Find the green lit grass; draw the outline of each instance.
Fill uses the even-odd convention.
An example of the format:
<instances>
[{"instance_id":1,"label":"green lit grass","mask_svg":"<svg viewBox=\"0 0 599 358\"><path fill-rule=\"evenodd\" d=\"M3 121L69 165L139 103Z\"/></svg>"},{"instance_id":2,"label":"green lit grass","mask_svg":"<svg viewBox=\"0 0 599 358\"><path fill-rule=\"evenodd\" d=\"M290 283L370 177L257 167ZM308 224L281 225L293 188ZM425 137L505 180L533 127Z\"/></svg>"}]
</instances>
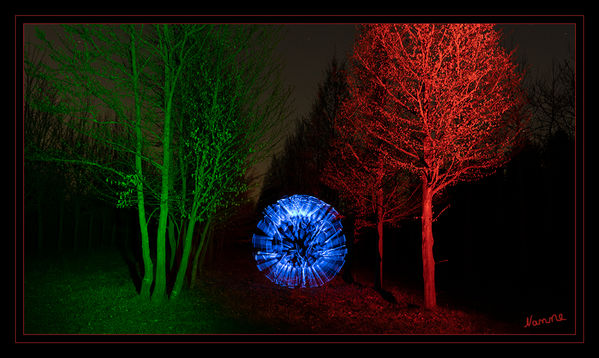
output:
<instances>
[{"instance_id":1,"label":"green lit grass","mask_svg":"<svg viewBox=\"0 0 599 358\"><path fill-rule=\"evenodd\" d=\"M248 327L247 324L226 318L218 306L203 298L199 291L185 291L175 300L158 304L140 299L124 262L117 252L106 252L62 256L58 258L44 259L34 258L26 259L24 328L25 334L191 334L218 333L234 333L248 331L260 331L260 327Z\"/></svg>"}]
</instances>

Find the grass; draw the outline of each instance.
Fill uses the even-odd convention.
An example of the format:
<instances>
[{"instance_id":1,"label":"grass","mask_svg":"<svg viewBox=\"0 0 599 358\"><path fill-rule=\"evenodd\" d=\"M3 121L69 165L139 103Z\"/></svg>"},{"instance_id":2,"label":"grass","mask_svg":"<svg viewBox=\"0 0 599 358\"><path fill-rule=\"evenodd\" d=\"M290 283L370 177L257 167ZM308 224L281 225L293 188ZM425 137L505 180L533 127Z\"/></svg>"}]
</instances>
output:
<instances>
[{"instance_id":1,"label":"grass","mask_svg":"<svg viewBox=\"0 0 599 358\"><path fill-rule=\"evenodd\" d=\"M196 291L185 291L178 299L158 304L140 298L125 265L118 253L108 251L91 254L61 256L57 259L27 260L25 279L25 298L24 333L60 334L170 334L193 333L230 333L248 330L242 322L227 320L217 311L221 308L208 302Z\"/></svg>"},{"instance_id":2,"label":"grass","mask_svg":"<svg viewBox=\"0 0 599 358\"><path fill-rule=\"evenodd\" d=\"M388 293L393 299L387 300L356 273L357 284L348 284L338 277L322 288L290 290L273 285L256 268L250 255L243 250L234 251L222 264L209 267L202 273L198 288L184 291L177 299L158 304L139 298L127 267L118 252L109 250L77 255L67 254L50 258L27 258L25 270L25 297L24 334L245 334L249 333L270 334L302 333L317 334L468 334L513 333L513 326L491 320L483 315L441 305L437 311L423 311L420 294L392 284L388 285Z\"/></svg>"}]
</instances>

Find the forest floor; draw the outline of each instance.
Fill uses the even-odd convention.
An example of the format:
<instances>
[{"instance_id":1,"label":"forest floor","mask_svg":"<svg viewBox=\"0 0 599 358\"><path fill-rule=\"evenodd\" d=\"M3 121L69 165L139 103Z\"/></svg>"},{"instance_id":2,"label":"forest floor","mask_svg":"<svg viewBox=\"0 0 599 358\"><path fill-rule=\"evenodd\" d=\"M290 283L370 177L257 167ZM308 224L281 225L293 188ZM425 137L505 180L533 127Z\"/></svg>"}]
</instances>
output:
<instances>
[{"instance_id":1,"label":"forest floor","mask_svg":"<svg viewBox=\"0 0 599 358\"><path fill-rule=\"evenodd\" d=\"M217 334L218 340L227 339L227 335L242 335L242 340L252 340L254 334L280 339L281 335L294 334L378 335L453 334L486 334L519 333L519 327L494 320L482 314L453 308L441 301L438 311L423 310L421 293L400 286L393 282L385 282L387 294L382 295L371 287L369 274L355 270L355 283L346 283L339 275L323 287L291 290L276 286L258 271L246 246L240 246L227 252L228 258L204 269L197 288L185 291L179 298L159 304L143 301L139 297L125 261L117 250L103 250L75 255L64 254L47 258L25 257L24 312L24 334Z\"/></svg>"}]
</instances>

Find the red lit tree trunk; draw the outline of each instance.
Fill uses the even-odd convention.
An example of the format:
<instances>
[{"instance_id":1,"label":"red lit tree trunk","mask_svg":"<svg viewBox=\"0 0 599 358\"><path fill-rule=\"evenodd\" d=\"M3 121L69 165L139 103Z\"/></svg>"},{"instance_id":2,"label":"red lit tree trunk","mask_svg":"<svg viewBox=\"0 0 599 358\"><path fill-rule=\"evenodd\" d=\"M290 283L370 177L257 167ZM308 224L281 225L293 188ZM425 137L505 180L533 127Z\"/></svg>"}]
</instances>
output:
<instances>
[{"instance_id":1,"label":"red lit tree trunk","mask_svg":"<svg viewBox=\"0 0 599 358\"><path fill-rule=\"evenodd\" d=\"M426 178L423 178L423 185L422 212L421 223L422 221L422 254L423 270L424 292L424 305L426 309L434 309L436 305L435 274L435 263L433 253L433 242L432 226L433 216L432 207L433 191L431 187L429 186Z\"/></svg>"},{"instance_id":2,"label":"red lit tree trunk","mask_svg":"<svg viewBox=\"0 0 599 358\"><path fill-rule=\"evenodd\" d=\"M376 248L376 257L374 271L374 289L383 290L383 249L384 225L397 226L401 220L411 217L418 212L420 203L411 184L411 177L395 175L395 169L389 167L382 156L373 156L374 147L370 148L365 146L360 134L362 127L359 119L347 114L354 112L353 103L350 99L343 107L338 116L334 127L336 134L336 139L332 141L332 146L322 180L330 187L336 190L347 209L354 216L353 227L353 236L365 228L376 228L377 235Z\"/></svg>"}]
</instances>

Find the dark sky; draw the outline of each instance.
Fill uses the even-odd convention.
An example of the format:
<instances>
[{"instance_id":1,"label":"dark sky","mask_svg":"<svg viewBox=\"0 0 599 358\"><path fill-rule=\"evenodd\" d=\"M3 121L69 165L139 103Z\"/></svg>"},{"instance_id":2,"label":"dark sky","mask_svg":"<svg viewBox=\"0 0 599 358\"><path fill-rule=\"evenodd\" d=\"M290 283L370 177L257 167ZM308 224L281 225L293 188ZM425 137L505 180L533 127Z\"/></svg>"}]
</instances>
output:
<instances>
[{"instance_id":1,"label":"dark sky","mask_svg":"<svg viewBox=\"0 0 599 358\"><path fill-rule=\"evenodd\" d=\"M355 25L311 25L284 25L284 37L280 44L279 49L285 63L284 78L294 89L294 113L300 117L308 113L315 98L318 85L324 78L325 71L334 55L342 62L351 51L353 46L355 30Z\"/></svg>"},{"instance_id":2,"label":"dark sky","mask_svg":"<svg viewBox=\"0 0 599 358\"><path fill-rule=\"evenodd\" d=\"M352 50L355 32L355 25L348 24L338 25L284 25L285 35L279 47L286 64L284 77L294 89L295 113L300 117L307 114L316 95L316 90L319 82L324 79L324 71L334 54L340 61ZM559 61L570 56L573 60L575 45L575 24L502 24L497 26L503 30L507 43L512 42L518 46L517 55L526 58L527 62L531 67L531 73L539 72L546 73L550 68L552 60Z\"/></svg>"}]
</instances>

